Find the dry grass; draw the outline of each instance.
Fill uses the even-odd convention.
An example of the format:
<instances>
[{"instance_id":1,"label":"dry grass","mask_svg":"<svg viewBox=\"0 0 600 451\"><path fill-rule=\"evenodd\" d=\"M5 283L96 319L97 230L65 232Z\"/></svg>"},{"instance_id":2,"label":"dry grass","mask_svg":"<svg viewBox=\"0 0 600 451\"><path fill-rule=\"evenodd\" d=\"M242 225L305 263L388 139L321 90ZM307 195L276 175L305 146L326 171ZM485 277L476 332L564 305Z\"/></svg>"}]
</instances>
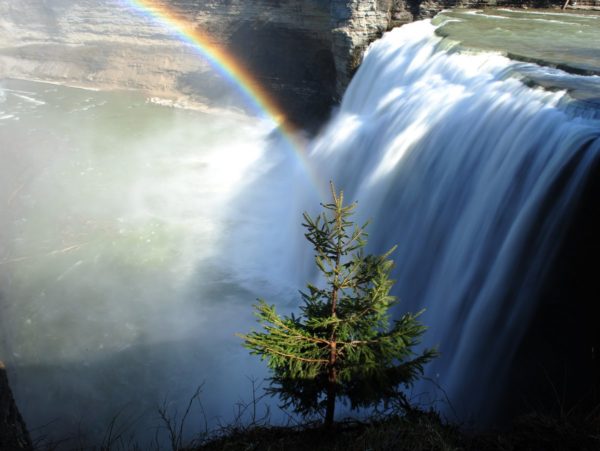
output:
<instances>
[{"instance_id":1,"label":"dry grass","mask_svg":"<svg viewBox=\"0 0 600 451\"><path fill-rule=\"evenodd\" d=\"M395 416L380 421L367 423L357 422L338 423L333 431L328 431L314 425L294 428L259 426L248 429L237 429L223 430L220 435L195 448L188 448L188 451L247 451L251 450L272 451L299 451L303 450L326 451L434 451L570 451L600 451L600 415L593 418L558 418L537 414L528 415L517 419L511 429L499 432L471 433L462 431L459 427L442 421L437 414L422 412L403 417Z\"/></svg>"}]
</instances>

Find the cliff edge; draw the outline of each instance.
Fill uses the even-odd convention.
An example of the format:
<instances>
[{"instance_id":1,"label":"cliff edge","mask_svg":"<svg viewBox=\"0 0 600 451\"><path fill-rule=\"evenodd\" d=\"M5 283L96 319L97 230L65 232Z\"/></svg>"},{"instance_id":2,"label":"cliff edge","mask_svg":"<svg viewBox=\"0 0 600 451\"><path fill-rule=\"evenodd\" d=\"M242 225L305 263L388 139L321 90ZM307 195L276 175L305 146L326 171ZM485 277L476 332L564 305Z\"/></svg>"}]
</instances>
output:
<instances>
[{"instance_id":1,"label":"cliff edge","mask_svg":"<svg viewBox=\"0 0 600 451\"><path fill-rule=\"evenodd\" d=\"M14 400L9 384L4 364L0 360L0 450L5 451L28 450L33 449L32 442L23 419L20 414Z\"/></svg>"},{"instance_id":2,"label":"cliff edge","mask_svg":"<svg viewBox=\"0 0 600 451\"><path fill-rule=\"evenodd\" d=\"M143 5L156 3L160 8L190 23L245 66L276 101L291 121L308 128L317 128L327 119L331 106L341 99L369 44L391 28L422 18L431 17L443 9L452 7L517 6L529 5L539 7L562 4L564 0L485 0L479 1L447 0L154 0ZM231 87L206 60L171 28L140 6L118 0L74 0L54 2L0 0L0 78L21 78L103 89L137 89L154 96L221 106L230 100ZM580 0L594 3L600 0Z\"/></svg>"}]
</instances>

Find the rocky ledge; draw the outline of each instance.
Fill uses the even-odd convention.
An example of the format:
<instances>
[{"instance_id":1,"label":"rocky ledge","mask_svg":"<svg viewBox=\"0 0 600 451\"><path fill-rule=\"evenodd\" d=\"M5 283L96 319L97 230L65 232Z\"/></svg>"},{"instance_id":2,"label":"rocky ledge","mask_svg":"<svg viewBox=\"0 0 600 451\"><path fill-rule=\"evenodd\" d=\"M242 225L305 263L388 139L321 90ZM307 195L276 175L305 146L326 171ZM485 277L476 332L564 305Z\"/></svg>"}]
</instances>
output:
<instances>
[{"instance_id":1,"label":"rocky ledge","mask_svg":"<svg viewBox=\"0 0 600 451\"><path fill-rule=\"evenodd\" d=\"M545 0L210 0L153 0L193 24L236 56L276 99L292 120L305 126L322 124L332 105L341 98L368 45L389 29L417 19L432 16L444 8L513 5L550 6ZM0 0L0 77L26 78L91 87L141 89L153 95L176 99L183 98L222 104L230 88L201 57L166 27L134 7L134 3L120 0L56 0L52 2ZM560 5L563 0L551 0ZM596 3L600 0L581 0Z\"/></svg>"},{"instance_id":2,"label":"rocky ledge","mask_svg":"<svg viewBox=\"0 0 600 451\"><path fill-rule=\"evenodd\" d=\"M12 392L9 386L6 370L3 363L0 360L0 450L14 451L21 450L29 450L33 449L32 443L26 427L13 398Z\"/></svg>"}]
</instances>

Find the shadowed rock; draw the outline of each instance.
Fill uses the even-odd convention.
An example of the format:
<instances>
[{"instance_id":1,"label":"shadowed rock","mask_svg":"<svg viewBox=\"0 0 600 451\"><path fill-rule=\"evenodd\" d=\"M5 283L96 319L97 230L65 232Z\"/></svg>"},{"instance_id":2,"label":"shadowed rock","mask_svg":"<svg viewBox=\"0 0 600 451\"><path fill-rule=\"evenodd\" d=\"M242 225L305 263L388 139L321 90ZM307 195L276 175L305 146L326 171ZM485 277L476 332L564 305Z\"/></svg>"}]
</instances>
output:
<instances>
[{"instance_id":1,"label":"shadowed rock","mask_svg":"<svg viewBox=\"0 0 600 451\"><path fill-rule=\"evenodd\" d=\"M4 364L0 360L0 451L25 450L29 450L33 449L32 442L23 419L18 410L10 389Z\"/></svg>"}]
</instances>

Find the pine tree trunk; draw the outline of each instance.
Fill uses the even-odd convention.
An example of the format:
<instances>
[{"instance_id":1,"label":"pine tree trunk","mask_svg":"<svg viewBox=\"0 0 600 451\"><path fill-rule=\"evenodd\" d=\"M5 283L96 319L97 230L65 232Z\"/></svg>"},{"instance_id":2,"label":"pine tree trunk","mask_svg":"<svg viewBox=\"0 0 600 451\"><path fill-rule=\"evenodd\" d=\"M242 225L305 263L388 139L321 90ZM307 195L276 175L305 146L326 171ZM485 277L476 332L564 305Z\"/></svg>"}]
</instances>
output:
<instances>
[{"instance_id":1,"label":"pine tree trunk","mask_svg":"<svg viewBox=\"0 0 600 451\"><path fill-rule=\"evenodd\" d=\"M331 429L333 425L334 420L336 397L336 392L337 374L335 366L337 355L336 343L334 341L331 346L330 360L328 374L327 397L326 412L324 425L326 429Z\"/></svg>"},{"instance_id":2,"label":"pine tree trunk","mask_svg":"<svg viewBox=\"0 0 600 451\"><path fill-rule=\"evenodd\" d=\"M328 365L328 379L327 388L326 411L324 427L331 430L334 420L336 396L337 374L336 366L338 354L337 353L337 335L335 325L332 329L330 339L330 353ZM334 319L337 315L337 300L338 296L337 279L334 283L334 287L331 297L332 305L331 315ZM339 255L336 263L339 265Z\"/></svg>"},{"instance_id":3,"label":"pine tree trunk","mask_svg":"<svg viewBox=\"0 0 600 451\"><path fill-rule=\"evenodd\" d=\"M324 425L326 429L331 429L333 425L334 421L336 398L337 373L336 366L338 354L337 351L337 339L336 326L333 324L330 337L330 353L328 365L328 377L326 407L326 412ZM339 291L339 281L338 277L340 270L340 266L342 253L343 217L342 211L343 203L343 193L338 200L334 197L337 206L336 213L336 228L338 233L337 244L337 251L335 257L334 273L332 290L331 295L331 317L335 319L337 316L337 306Z\"/></svg>"}]
</instances>

